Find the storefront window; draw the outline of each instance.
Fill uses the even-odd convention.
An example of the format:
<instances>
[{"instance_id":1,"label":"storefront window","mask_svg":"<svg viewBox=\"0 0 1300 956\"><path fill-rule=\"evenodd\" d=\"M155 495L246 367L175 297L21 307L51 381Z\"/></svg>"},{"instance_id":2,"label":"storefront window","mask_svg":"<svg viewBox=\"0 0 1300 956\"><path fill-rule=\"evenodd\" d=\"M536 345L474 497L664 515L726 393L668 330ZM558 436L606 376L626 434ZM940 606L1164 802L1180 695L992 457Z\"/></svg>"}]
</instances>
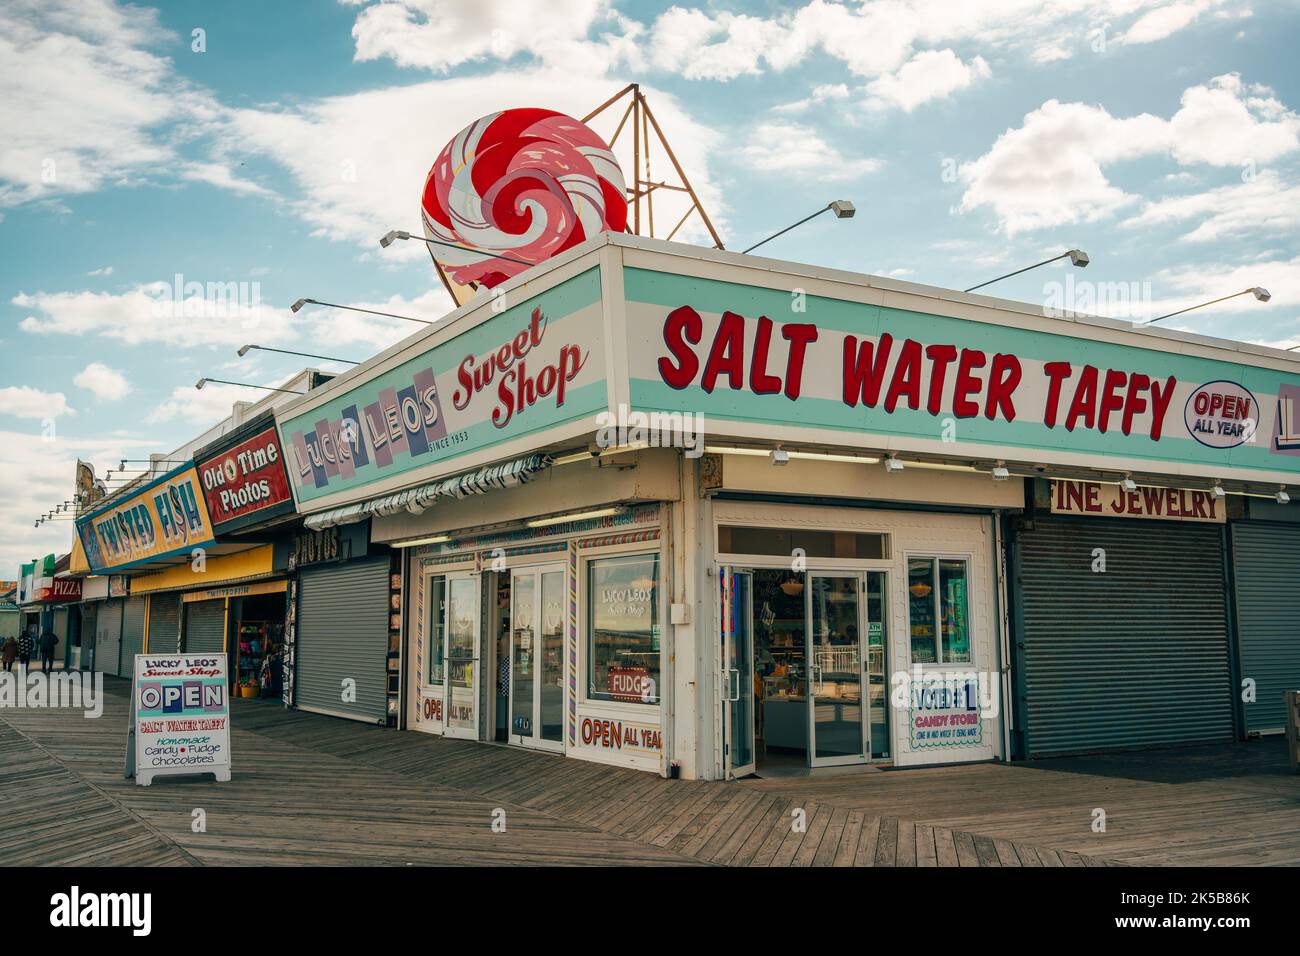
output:
<instances>
[{"instance_id":1,"label":"storefront window","mask_svg":"<svg viewBox=\"0 0 1300 956\"><path fill-rule=\"evenodd\" d=\"M429 579L427 638L425 653L427 664L427 673L426 686L440 685L444 680L445 623L446 607L446 578L439 575Z\"/></svg>"},{"instance_id":2,"label":"storefront window","mask_svg":"<svg viewBox=\"0 0 1300 956\"><path fill-rule=\"evenodd\" d=\"M939 560L940 598L940 614L942 641L942 661L946 663L966 663L970 661L970 651L967 606L967 565L964 560Z\"/></svg>"},{"instance_id":3,"label":"storefront window","mask_svg":"<svg viewBox=\"0 0 1300 956\"><path fill-rule=\"evenodd\" d=\"M913 663L969 663L970 647L968 609L968 565L965 560L924 557L911 557L908 562L909 574L908 587L909 621Z\"/></svg>"},{"instance_id":4,"label":"storefront window","mask_svg":"<svg viewBox=\"0 0 1300 956\"><path fill-rule=\"evenodd\" d=\"M588 565L587 624L588 698L594 700L657 704L660 697L660 624L658 618L658 555L637 555L593 560Z\"/></svg>"},{"instance_id":5,"label":"storefront window","mask_svg":"<svg viewBox=\"0 0 1300 956\"><path fill-rule=\"evenodd\" d=\"M910 558L908 562L908 594L912 663L937 663L935 616L934 571L934 560L929 558Z\"/></svg>"}]
</instances>

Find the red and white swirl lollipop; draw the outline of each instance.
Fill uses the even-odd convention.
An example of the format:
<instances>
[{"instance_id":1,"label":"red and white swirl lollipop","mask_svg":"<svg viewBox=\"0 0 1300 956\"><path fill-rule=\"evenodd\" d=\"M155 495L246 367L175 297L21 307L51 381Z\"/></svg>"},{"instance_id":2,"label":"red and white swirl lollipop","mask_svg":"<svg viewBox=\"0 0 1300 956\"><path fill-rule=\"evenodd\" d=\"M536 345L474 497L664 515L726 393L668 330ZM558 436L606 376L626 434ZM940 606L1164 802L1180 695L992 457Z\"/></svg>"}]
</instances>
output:
<instances>
[{"instance_id":1,"label":"red and white swirl lollipop","mask_svg":"<svg viewBox=\"0 0 1300 956\"><path fill-rule=\"evenodd\" d=\"M426 180L421 202L426 237L536 264L605 230L625 231L627 207L624 178L614 156L606 144L584 123L553 110L518 108L490 114L467 126L441 151ZM529 266L488 255L436 245L435 256L456 282L495 286Z\"/></svg>"}]
</instances>

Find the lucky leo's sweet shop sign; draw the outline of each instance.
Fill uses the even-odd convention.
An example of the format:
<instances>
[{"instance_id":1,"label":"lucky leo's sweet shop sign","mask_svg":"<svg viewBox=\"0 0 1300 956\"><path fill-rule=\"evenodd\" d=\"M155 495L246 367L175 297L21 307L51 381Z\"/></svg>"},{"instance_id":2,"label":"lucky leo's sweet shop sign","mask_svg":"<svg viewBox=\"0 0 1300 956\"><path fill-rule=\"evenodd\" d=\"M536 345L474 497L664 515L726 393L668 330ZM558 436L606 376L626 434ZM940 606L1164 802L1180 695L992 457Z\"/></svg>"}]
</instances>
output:
<instances>
[{"instance_id":1,"label":"lucky leo's sweet shop sign","mask_svg":"<svg viewBox=\"0 0 1300 956\"><path fill-rule=\"evenodd\" d=\"M225 654L138 654L135 658L128 737L126 777L133 777L138 785L149 786L155 776L183 774L212 773L219 782L230 780L230 715Z\"/></svg>"}]
</instances>

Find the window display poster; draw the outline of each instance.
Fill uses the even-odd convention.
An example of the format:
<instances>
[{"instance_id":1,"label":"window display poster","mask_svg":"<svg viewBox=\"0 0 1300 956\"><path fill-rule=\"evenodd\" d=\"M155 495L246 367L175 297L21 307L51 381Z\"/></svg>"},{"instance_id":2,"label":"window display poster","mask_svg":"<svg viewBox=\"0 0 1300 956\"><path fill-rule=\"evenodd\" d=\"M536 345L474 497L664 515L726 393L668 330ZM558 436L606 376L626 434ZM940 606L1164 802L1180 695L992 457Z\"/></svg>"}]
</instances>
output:
<instances>
[{"instance_id":1,"label":"window display poster","mask_svg":"<svg viewBox=\"0 0 1300 956\"><path fill-rule=\"evenodd\" d=\"M913 681L910 687L909 739L912 750L944 748L978 745L982 743L982 725L977 674L957 675L938 673Z\"/></svg>"},{"instance_id":2,"label":"window display poster","mask_svg":"<svg viewBox=\"0 0 1300 956\"><path fill-rule=\"evenodd\" d=\"M127 775L146 787L158 775L213 773L218 781L230 780L229 703L225 654L138 654L135 658L127 752Z\"/></svg>"}]
</instances>

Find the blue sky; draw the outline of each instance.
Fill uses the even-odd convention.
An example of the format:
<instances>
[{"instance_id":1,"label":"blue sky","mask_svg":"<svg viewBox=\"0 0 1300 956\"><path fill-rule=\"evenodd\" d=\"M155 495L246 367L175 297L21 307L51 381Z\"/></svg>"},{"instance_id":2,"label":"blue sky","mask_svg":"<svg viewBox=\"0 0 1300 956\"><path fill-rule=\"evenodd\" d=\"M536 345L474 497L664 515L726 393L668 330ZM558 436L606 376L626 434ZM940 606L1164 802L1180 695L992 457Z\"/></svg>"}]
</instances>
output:
<instances>
[{"instance_id":1,"label":"blue sky","mask_svg":"<svg viewBox=\"0 0 1300 956\"><path fill-rule=\"evenodd\" d=\"M106 467L174 448L228 414L230 402L260 393L192 384L201 375L272 384L302 366L290 356L234 354L246 341L362 359L410 330L409 324L287 308L299 296L360 303L436 320L450 307L422 248L379 249L376 239L390 228L416 229L422 179L443 144L478 115L513 106L542 106L582 115L630 81L639 81L728 245L738 249L839 197L859 207L854 220L819 219L764 248L771 256L961 288L1075 246L1089 251L1093 263L1075 278L1138 285L1151 315L1261 284L1274 294L1268 305L1243 297L1172 323L1176 327L1284 347L1300 341L1300 69L1293 54L1300 27L1297 3L1236 0L1037 2L721 2L692 7L614 0L361 0L284 3L178 0L155 7L98 0L8 0L0 19L0 377L0 578L30 556L68 549L69 525L31 526L35 517L69 496L77 456ZM154 284L200 281L240 284L239 314L186 315L159 303ZM1064 272L1044 269L997 285L997 294L1039 303Z\"/></svg>"}]
</instances>

